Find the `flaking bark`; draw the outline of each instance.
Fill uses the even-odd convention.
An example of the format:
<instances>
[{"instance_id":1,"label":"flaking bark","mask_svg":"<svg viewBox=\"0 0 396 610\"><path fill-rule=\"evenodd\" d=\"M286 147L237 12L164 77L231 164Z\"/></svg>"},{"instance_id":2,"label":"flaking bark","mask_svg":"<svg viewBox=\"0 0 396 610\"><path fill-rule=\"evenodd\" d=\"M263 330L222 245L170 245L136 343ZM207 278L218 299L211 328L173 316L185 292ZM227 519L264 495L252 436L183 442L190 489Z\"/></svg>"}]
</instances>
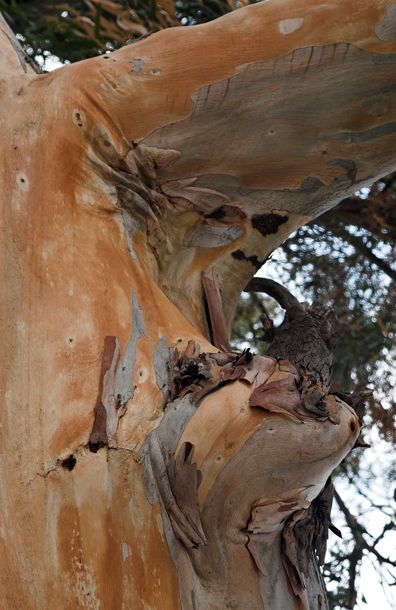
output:
<instances>
[{"instance_id":1,"label":"flaking bark","mask_svg":"<svg viewBox=\"0 0 396 610\"><path fill-rule=\"evenodd\" d=\"M86 609L213 610L232 608L295 610L302 600L290 587L281 557L281 538L286 519L308 508L323 488L331 472L354 444L360 423L351 407L336 397L325 396L326 412L310 411L302 399L301 373L293 363L217 350L224 348L239 294L259 265L291 232L356 189L395 168L396 118L396 41L392 27L392 0L376 0L363 6L354 0L272 0L247 7L206 25L166 30L115 52L40 75L25 66L8 35L0 34L1 104L11 110L1 125L2 147L0 210L1 320L0 383L2 402L0 436L1 451L0 596L8 610ZM216 281L215 310L224 309L211 331L221 329L217 347L211 344L202 275L210 269ZM306 587L308 602L324 595L311 562ZM96 406L102 413L101 448L89 452L90 435L98 431ZM118 338L120 353L104 354L105 337ZM165 388L166 372L173 370L172 382ZM190 464L185 447L195 448Z\"/></svg>"}]
</instances>

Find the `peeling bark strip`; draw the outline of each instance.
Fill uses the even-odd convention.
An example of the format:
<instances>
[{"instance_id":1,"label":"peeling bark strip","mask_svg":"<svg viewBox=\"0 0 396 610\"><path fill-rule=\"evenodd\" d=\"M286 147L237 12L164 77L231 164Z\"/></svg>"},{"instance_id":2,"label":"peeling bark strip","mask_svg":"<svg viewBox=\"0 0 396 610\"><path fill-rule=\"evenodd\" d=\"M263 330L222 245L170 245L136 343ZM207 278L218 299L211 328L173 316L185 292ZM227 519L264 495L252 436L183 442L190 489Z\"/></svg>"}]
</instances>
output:
<instances>
[{"instance_id":1,"label":"peeling bark strip","mask_svg":"<svg viewBox=\"0 0 396 610\"><path fill-rule=\"evenodd\" d=\"M294 365L287 361L253 355L247 350L241 354L228 352L204 353L195 341L190 341L183 353L175 350L169 366L169 399L162 422L149 436L142 453L144 485L150 504L160 503L164 527L171 555L179 573L181 591L190 580L200 592L195 598L201 600L193 607L182 598L182 608L187 610L225 607L223 592L211 606L201 592L210 589L212 582L229 585L230 571L212 578L211 571L216 572L216 562L220 557L229 562L228 552L233 553L238 547L237 543L230 552L227 537L223 540L224 526L213 507L222 501L222 493L230 484L227 472L242 468L253 459L247 447L252 442L255 462L272 458L264 452L271 426L283 426L286 418L298 424L294 429L315 430L315 439L326 418L305 409L302 398L303 388L301 376ZM318 607L311 600L313 593L325 601L325 589L319 573L314 552L322 561L328 531L330 504L327 488L311 503L323 484L320 470L315 466L302 475L297 466L293 476L297 474L295 488L282 482L279 495L265 496L252 504L251 518L244 531L249 541L240 545L250 553L257 568L263 607L289 609L296 607L309 610ZM213 448L211 444L205 445L205 428L202 434L206 457L201 457L197 424L210 403L216 412L217 407L208 395L231 381L243 381L254 388L249 399L241 402L287 417L264 418L256 432L263 435L263 442L257 443L253 435L222 465L222 440L214 453L220 460L220 468L208 485L208 474L213 466L207 458ZM327 419L334 423L340 423L340 412L346 405L336 397L328 395L324 399L330 403ZM232 518L229 506L236 510L238 499L226 497L221 511ZM286 429L281 446L292 441L294 434ZM290 469L287 460L277 474L283 482L283 468ZM357 430L352 431L347 425L347 432L355 438ZM311 464L310 457L305 455L302 462ZM300 521L306 529L306 539L301 531ZM255 482L261 476L254 472ZM273 595L277 600L277 605L273 605ZM224 409L221 418L228 416ZM239 423L243 430L243 417ZM251 471L247 465L246 476ZM220 429L216 436L222 437ZM252 497L258 498L255 490ZM221 499L215 499L218 492ZM324 453L328 459L326 447Z\"/></svg>"},{"instance_id":2,"label":"peeling bark strip","mask_svg":"<svg viewBox=\"0 0 396 610\"><path fill-rule=\"evenodd\" d=\"M215 346L224 351L229 351L229 341L225 323L222 304L220 291L212 268L202 273L202 281L208 309L208 323L210 330L211 339Z\"/></svg>"},{"instance_id":3,"label":"peeling bark strip","mask_svg":"<svg viewBox=\"0 0 396 610\"><path fill-rule=\"evenodd\" d=\"M259 385L264 384L274 372L276 368L276 360L254 355L247 349L240 354L231 352L211 353L200 353L199 347L194 341L190 341L185 351L181 353L176 349L170 367L170 378L169 382L171 397L175 398L191 392L193 402L197 405L208 394L224 384L238 379L243 380L251 384L255 383Z\"/></svg>"},{"instance_id":4,"label":"peeling bark strip","mask_svg":"<svg viewBox=\"0 0 396 610\"><path fill-rule=\"evenodd\" d=\"M164 418L158 428L150 434L142 454L142 460L145 464L144 477L147 493L152 503L160 501L171 523L174 535L187 548L197 547L207 542L202 528L198 506L197 492L201 480L200 473L192 462L193 446L188 442L176 456L176 448L183 430L205 396L227 383L239 380L255 386L249 401L250 407L258 407L274 413L280 413L299 423L312 419L323 421L328 419L335 424L339 423L339 411L343 402L334 396L326 396L325 401L329 403L329 412L319 414L306 409L302 398L303 384L296 367L286 360L277 361L271 357L253 356L248 349L240 354L230 352L210 353L201 353L198 344L191 340L182 354L175 349L169 367L169 402L166 408Z\"/></svg>"},{"instance_id":5,"label":"peeling bark strip","mask_svg":"<svg viewBox=\"0 0 396 610\"><path fill-rule=\"evenodd\" d=\"M255 356L248 349L240 354L231 352L213 353L201 353L196 343L191 340L183 354L175 350L170 366L169 386L171 399L191 392L193 401L196 405L208 394L226 383L237 380L245 381L256 386L249 399L249 405L254 408L258 407L272 412L281 413L298 422L302 422L308 419L315 419L321 421L329 420L335 424L339 424L339 412L342 401L337 396L320 394L320 403L314 408L306 400L307 387L312 388L310 375L305 371L300 371L290 362L284 359L278 360L273 357Z\"/></svg>"},{"instance_id":6,"label":"peeling bark strip","mask_svg":"<svg viewBox=\"0 0 396 610\"><path fill-rule=\"evenodd\" d=\"M117 403L114 394L114 383L115 371L119 356L120 351L119 342L117 338L113 336L106 336L104 342L104 347L100 377L98 398L95 409L95 417L93 426L88 445L91 451L95 452L103 446L116 447L116 434L118 421L117 408Z\"/></svg>"},{"instance_id":7,"label":"peeling bark strip","mask_svg":"<svg viewBox=\"0 0 396 610\"><path fill-rule=\"evenodd\" d=\"M191 444L185 446L180 455L175 458L177 444L185 424L192 415L196 408L189 395L168 404L164 418L159 427L150 434L142 453L142 461L144 465L143 480L149 501L153 504L159 501L170 523L172 530L167 532L168 543L171 550L174 561L177 562L177 553L174 548L175 544L173 536L182 543L185 548L196 548L207 543L201 523L198 504L197 493L201 478L200 473L192 462L193 448Z\"/></svg>"},{"instance_id":8,"label":"peeling bark strip","mask_svg":"<svg viewBox=\"0 0 396 610\"><path fill-rule=\"evenodd\" d=\"M182 449L175 458L171 461L169 469L170 475L170 482L176 502L183 514L186 518L195 534L194 538L198 541L194 545L206 544L206 538L202 527L199 510L198 497L198 489L202 479L202 475L192 460L194 449L192 443L184 443Z\"/></svg>"},{"instance_id":9,"label":"peeling bark strip","mask_svg":"<svg viewBox=\"0 0 396 610\"><path fill-rule=\"evenodd\" d=\"M334 491L332 482L330 477L320 494L315 498L307 509L298 510L291 515L282 531L282 559L289 582L296 597L300 598L304 609L310 610L306 589L309 576L311 563L323 565L325 558L329 528L340 536L339 531L331 524L330 517Z\"/></svg>"}]
</instances>

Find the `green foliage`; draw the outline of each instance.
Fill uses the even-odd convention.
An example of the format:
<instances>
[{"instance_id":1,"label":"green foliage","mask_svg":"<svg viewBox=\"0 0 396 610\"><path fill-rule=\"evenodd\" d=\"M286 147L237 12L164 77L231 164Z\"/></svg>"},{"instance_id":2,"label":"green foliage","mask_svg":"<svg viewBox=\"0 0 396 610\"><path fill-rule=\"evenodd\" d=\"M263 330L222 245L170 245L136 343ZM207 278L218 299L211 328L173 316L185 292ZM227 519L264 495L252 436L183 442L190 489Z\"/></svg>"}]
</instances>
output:
<instances>
[{"instance_id":1,"label":"green foliage","mask_svg":"<svg viewBox=\"0 0 396 610\"><path fill-rule=\"evenodd\" d=\"M15 32L22 35L24 44L29 53L42 63L49 54L55 55L62 61L72 62L95 56L107 50L113 50L123 45L129 40L172 26L202 23L223 15L233 9L248 3L247 0L236 2L229 0L163 0L159 2L154 0L0 0L0 9Z\"/></svg>"},{"instance_id":2,"label":"green foliage","mask_svg":"<svg viewBox=\"0 0 396 610\"><path fill-rule=\"evenodd\" d=\"M376 378L380 366L382 378L382 390L390 390L389 384L385 381L389 376L390 370L385 373L383 362L388 357L388 361L395 345L396 311L393 304L396 295L395 284L357 248L350 244L340 231L334 233L328 220L325 216L322 224L315 222L305 226L283 245L283 250L287 262L284 269L288 276L288 281L294 283L307 300L326 302L333 306L343 326L335 351L334 366L334 382L338 390L350 391L356 381L371 382ZM370 239L377 242L376 246L385 250L387 246L357 227L345 227L345 236L348 231L364 239L365 243Z\"/></svg>"},{"instance_id":3,"label":"green foliage","mask_svg":"<svg viewBox=\"0 0 396 610\"><path fill-rule=\"evenodd\" d=\"M35 0L0 0L0 9L11 27L22 39L23 44L27 52L41 63L50 55L54 55L65 61L75 61L96 55L98 44L87 38L79 24L71 24L60 2L43 2ZM78 5L83 3L74 3Z\"/></svg>"}]
</instances>

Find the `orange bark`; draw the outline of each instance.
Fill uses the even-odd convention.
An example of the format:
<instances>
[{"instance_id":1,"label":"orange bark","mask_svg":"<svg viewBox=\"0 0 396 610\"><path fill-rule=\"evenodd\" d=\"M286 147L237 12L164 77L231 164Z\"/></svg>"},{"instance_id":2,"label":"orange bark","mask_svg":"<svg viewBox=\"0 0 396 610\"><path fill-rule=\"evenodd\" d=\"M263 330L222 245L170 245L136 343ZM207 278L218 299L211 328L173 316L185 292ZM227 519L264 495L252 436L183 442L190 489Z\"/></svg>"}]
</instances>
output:
<instances>
[{"instance_id":1,"label":"orange bark","mask_svg":"<svg viewBox=\"0 0 396 610\"><path fill-rule=\"evenodd\" d=\"M160 344L183 349L191 339L204 351L214 351L202 290L202 271L210 270L218 283L228 329L239 293L257 267L290 232L363 184L395 167L396 117L395 87L396 37L394 6L390 0L361 1L272 0L236 11L208 25L164 31L114 53L62 68L50 74L36 75L19 59L8 35L0 39L0 92L3 110L1 184L1 398L0 593L7 609L169 610L270 607L276 610L299 607L285 580L279 557L280 505L304 508L322 488L330 472L349 450L357 434L356 415L340 404L340 423L310 421L302 425L284 416L246 406L253 387L238 379L205 398L175 443L192 442L197 465L204 475L198 498L208 547L189 551L177 547L178 567L171 556L158 503L150 504L142 479L141 453L150 432L162 423L166 401L161 385L167 359L154 359ZM117 412L115 444L92 453L88 447L98 398L105 337L116 337L121 350L116 365L122 405ZM246 546L245 528L256 506L268 507L274 571L267 594ZM71 471L65 461L71 454L77 460ZM192 601L190 585L198 597Z\"/></svg>"}]
</instances>

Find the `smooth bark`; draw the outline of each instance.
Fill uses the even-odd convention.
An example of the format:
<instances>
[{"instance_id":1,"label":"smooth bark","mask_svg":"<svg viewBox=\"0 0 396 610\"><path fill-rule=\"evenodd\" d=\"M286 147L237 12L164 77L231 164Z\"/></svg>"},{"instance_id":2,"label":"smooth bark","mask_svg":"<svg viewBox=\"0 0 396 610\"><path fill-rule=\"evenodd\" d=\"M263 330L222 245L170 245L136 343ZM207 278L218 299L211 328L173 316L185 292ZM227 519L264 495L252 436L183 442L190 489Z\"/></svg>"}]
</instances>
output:
<instances>
[{"instance_id":1,"label":"smooth bark","mask_svg":"<svg viewBox=\"0 0 396 610\"><path fill-rule=\"evenodd\" d=\"M206 368L214 387L199 400L177 368L190 361L198 371L199 353L217 354L229 329L239 293L263 261L295 228L334 205L344 196L396 167L396 14L393 2L271 0L242 9L204 26L169 29L115 52L38 76L24 65L7 31L0 39L0 91L2 108L1 221L1 394L0 593L5 609L182 610L325 608L325 602L314 562L310 562L304 590L284 569L281 540L286 518L292 529L324 486L331 471L352 447L358 432L358 418L344 402L335 405L338 421L318 419L289 406L287 391L295 397L295 372L270 358L259 358L243 377L217 383L231 362ZM253 407L249 401L254 391L272 381L285 388L278 398ZM202 273L213 282L204 291ZM175 367L175 348L183 358Z\"/></svg>"}]
</instances>

